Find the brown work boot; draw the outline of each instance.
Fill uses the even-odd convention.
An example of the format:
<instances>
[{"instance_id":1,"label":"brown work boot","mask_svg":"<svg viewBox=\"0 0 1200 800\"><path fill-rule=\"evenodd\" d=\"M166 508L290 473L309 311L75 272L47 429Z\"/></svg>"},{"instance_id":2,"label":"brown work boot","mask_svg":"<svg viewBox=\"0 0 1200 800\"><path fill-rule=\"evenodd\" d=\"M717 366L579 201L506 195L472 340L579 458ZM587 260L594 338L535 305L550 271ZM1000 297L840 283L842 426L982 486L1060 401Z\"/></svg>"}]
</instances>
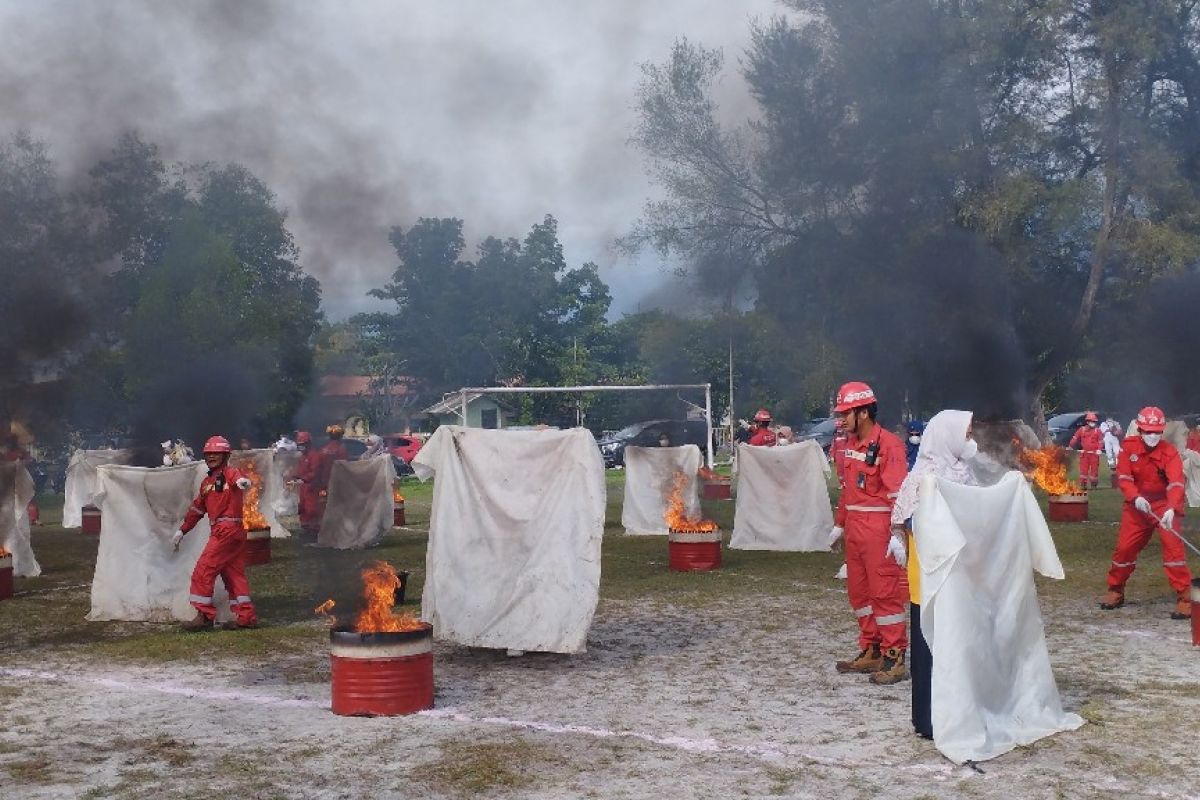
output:
<instances>
[{"instance_id":1,"label":"brown work boot","mask_svg":"<svg viewBox=\"0 0 1200 800\"><path fill-rule=\"evenodd\" d=\"M1190 619L1192 611L1190 599L1190 590L1185 590L1178 593L1174 610L1171 612L1170 617L1177 620Z\"/></svg>"},{"instance_id":2,"label":"brown work boot","mask_svg":"<svg viewBox=\"0 0 1200 800\"><path fill-rule=\"evenodd\" d=\"M213 625L213 619L199 612L196 615L192 620L182 623L182 629L189 632L198 632L212 629Z\"/></svg>"},{"instance_id":3,"label":"brown work boot","mask_svg":"<svg viewBox=\"0 0 1200 800\"><path fill-rule=\"evenodd\" d=\"M1123 591L1119 589L1109 589L1101 602L1100 601L1099 607L1104 610L1113 610L1125 605L1125 600Z\"/></svg>"},{"instance_id":4,"label":"brown work boot","mask_svg":"<svg viewBox=\"0 0 1200 800\"><path fill-rule=\"evenodd\" d=\"M853 660L836 662L835 667L839 673L873 673L883 665L883 659L879 644L871 644L860 652Z\"/></svg>"},{"instance_id":5,"label":"brown work boot","mask_svg":"<svg viewBox=\"0 0 1200 800\"><path fill-rule=\"evenodd\" d=\"M222 629L228 631L234 631L242 629L254 629L259 627L258 622L254 621L249 623L243 623L235 619L230 619L221 624Z\"/></svg>"},{"instance_id":6,"label":"brown work boot","mask_svg":"<svg viewBox=\"0 0 1200 800\"><path fill-rule=\"evenodd\" d=\"M869 676L870 682L879 685L891 685L908 679L909 675L905 662L906 651L898 648L889 648L884 655L880 669Z\"/></svg>"}]
</instances>

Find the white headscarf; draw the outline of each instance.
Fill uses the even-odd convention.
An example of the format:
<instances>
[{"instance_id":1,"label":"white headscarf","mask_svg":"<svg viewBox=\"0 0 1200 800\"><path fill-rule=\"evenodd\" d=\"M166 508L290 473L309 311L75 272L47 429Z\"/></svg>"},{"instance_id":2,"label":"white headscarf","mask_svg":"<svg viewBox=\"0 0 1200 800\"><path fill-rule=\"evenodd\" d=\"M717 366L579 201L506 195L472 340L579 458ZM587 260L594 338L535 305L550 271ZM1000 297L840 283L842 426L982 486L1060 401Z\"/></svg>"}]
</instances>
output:
<instances>
[{"instance_id":1,"label":"white headscarf","mask_svg":"<svg viewBox=\"0 0 1200 800\"><path fill-rule=\"evenodd\" d=\"M919 486L923 477L932 474L956 483L976 486L978 481L963 457L967 444L966 433L972 422L973 413L959 410L944 410L935 415L925 428L915 464L903 482L892 512L892 524L899 525L912 516L917 506Z\"/></svg>"}]
</instances>

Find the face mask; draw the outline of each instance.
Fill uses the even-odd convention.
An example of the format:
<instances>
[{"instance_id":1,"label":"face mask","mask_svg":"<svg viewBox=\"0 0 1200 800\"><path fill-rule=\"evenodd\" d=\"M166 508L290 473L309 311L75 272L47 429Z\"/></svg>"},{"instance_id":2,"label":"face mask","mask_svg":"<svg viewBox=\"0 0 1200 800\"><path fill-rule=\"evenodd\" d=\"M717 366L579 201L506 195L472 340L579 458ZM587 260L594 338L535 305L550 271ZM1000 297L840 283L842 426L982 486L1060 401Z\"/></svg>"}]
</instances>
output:
<instances>
[{"instance_id":1,"label":"face mask","mask_svg":"<svg viewBox=\"0 0 1200 800\"><path fill-rule=\"evenodd\" d=\"M1087 423L1088 427L1094 428L1098 426L1098 422L1089 422Z\"/></svg>"},{"instance_id":2,"label":"face mask","mask_svg":"<svg viewBox=\"0 0 1200 800\"><path fill-rule=\"evenodd\" d=\"M1142 440L1147 446L1152 448L1158 445L1162 437L1162 435L1158 433L1146 433L1141 436Z\"/></svg>"},{"instance_id":3,"label":"face mask","mask_svg":"<svg viewBox=\"0 0 1200 800\"><path fill-rule=\"evenodd\" d=\"M966 460L974 458L978 452L978 447L977 443L974 439L970 439L966 441L966 444L959 459Z\"/></svg>"},{"instance_id":4,"label":"face mask","mask_svg":"<svg viewBox=\"0 0 1200 800\"><path fill-rule=\"evenodd\" d=\"M918 435L913 435L908 437L909 442L915 445L919 445L921 441L921 437Z\"/></svg>"}]
</instances>

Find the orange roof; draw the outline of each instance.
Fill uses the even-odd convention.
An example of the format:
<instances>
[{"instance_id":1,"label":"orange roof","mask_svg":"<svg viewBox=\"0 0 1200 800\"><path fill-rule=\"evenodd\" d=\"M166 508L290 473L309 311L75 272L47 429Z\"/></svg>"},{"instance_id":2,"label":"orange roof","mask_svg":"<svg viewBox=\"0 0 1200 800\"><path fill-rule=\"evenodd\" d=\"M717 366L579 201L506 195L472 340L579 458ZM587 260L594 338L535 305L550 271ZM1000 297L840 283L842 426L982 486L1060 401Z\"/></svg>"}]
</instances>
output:
<instances>
[{"instance_id":1,"label":"orange roof","mask_svg":"<svg viewBox=\"0 0 1200 800\"><path fill-rule=\"evenodd\" d=\"M327 397L339 396L344 397L354 397L360 394L370 394L371 377L359 375L328 375L320 377L320 385L321 395ZM398 396L408 394L409 388L405 378L401 378L400 383L389 386L389 394Z\"/></svg>"}]
</instances>

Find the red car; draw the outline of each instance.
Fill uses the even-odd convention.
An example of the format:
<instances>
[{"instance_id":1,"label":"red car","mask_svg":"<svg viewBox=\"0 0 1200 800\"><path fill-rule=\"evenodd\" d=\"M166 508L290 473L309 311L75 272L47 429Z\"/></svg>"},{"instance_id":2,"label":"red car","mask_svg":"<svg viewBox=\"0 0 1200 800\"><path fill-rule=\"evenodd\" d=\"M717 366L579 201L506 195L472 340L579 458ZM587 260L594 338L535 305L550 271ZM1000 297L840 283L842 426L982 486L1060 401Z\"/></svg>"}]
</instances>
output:
<instances>
[{"instance_id":1,"label":"red car","mask_svg":"<svg viewBox=\"0 0 1200 800\"><path fill-rule=\"evenodd\" d=\"M396 434L387 434L382 436L385 445L391 454L402 459L406 463L410 463L419 451L423 444L423 440L414 435Z\"/></svg>"}]
</instances>

